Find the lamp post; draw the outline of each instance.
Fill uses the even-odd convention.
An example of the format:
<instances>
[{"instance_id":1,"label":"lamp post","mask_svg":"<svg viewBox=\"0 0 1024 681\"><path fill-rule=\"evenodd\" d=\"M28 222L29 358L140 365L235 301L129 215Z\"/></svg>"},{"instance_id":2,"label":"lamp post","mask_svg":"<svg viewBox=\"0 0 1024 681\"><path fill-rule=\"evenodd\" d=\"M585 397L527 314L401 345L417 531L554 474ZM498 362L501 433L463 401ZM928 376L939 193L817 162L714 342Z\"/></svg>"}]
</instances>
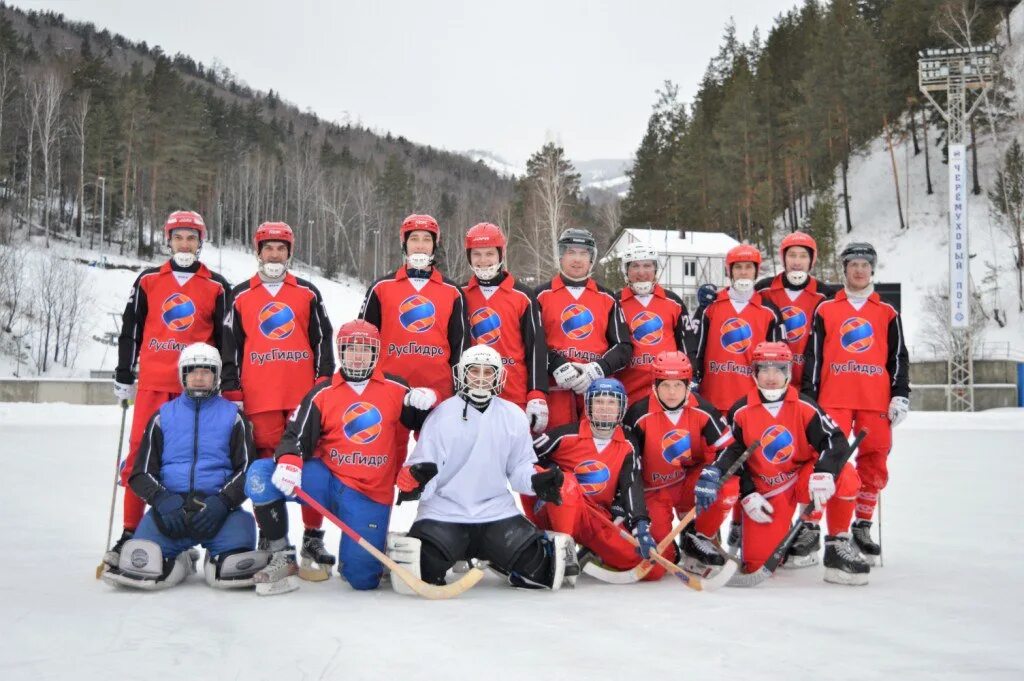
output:
<instances>
[{"instance_id":1,"label":"lamp post","mask_svg":"<svg viewBox=\"0 0 1024 681\"><path fill-rule=\"evenodd\" d=\"M101 251L103 250L104 242L105 211L105 176L99 176L98 179L101 189L101 204L100 227L100 233L99 246Z\"/></svg>"},{"instance_id":2,"label":"lamp post","mask_svg":"<svg viewBox=\"0 0 1024 681\"><path fill-rule=\"evenodd\" d=\"M940 113L947 123L949 190L949 285L951 345L948 361L947 409L953 411L974 411L973 353L970 326L970 285L968 224L966 130L968 121L982 99L978 94L967 107L968 90L983 91L993 83L994 52L990 45L976 47L945 49L928 49L919 53L919 88L926 98ZM933 92L946 92L946 108L941 107L933 96Z\"/></svg>"}]
</instances>

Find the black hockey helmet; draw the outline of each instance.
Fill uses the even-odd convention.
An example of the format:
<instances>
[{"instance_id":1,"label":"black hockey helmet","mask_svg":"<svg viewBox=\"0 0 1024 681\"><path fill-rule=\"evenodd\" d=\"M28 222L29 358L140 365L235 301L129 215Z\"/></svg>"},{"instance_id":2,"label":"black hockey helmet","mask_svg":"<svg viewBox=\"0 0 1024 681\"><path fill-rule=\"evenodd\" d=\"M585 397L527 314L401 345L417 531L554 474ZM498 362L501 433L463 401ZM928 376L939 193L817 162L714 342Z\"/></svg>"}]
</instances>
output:
<instances>
[{"instance_id":1,"label":"black hockey helmet","mask_svg":"<svg viewBox=\"0 0 1024 681\"><path fill-rule=\"evenodd\" d=\"M868 261L874 271L876 266L877 258L876 250L870 243L864 242L852 242L843 249L840 255L841 260L844 270L849 262L856 259L862 259Z\"/></svg>"}]
</instances>

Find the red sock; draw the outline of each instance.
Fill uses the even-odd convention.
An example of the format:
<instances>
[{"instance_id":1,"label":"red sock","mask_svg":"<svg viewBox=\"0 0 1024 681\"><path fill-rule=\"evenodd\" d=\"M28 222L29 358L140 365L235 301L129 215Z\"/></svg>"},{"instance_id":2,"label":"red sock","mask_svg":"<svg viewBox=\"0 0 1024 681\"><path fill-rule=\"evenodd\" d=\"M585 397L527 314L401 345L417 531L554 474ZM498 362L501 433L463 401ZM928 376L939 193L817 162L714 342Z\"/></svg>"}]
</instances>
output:
<instances>
[{"instance_id":1,"label":"red sock","mask_svg":"<svg viewBox=\"0 0 1024 681\"><path fill-rule=\"evenodd\" d=\"M123 507L123 524L125 529L130 529L133 531L137 528L144 514L146 505L144 501L129 488L126 486L125 491Z\"/></svg>"},{"instance_id":2,"label":"red sock","mask_svg":"<svg viewBox=\"0 0 1024 681\"><path fill-rule=\"evenodd\" d=\"M306 529L319 529L322 527L323 517L317 510L305 505L301 505L301 511L304 525Z\"/></svg>"}]
</instances>

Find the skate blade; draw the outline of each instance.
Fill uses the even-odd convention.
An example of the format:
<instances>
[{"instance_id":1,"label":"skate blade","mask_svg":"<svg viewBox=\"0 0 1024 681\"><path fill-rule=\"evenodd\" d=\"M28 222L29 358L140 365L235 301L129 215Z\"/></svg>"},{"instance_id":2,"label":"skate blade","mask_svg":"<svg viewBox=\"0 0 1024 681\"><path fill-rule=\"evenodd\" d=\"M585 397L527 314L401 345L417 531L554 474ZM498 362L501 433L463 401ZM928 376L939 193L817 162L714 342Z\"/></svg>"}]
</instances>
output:
<instances>
[{"instance_id":1,"label":"skate blade","mask_svg":"<svg viewBox=\"0 0 1024 681\"><path fill-rule=\"evenodd\" d=\"M708 565L693 557L685 557L681 566L686 571L698 577L703 580L710 579L716 575L722 570L723 566Z\"/></svg>"},{"instance_id":2,"label":"skate blade","mask_svg":"<svg viewBox=\"0 0 1024 681\"><path fill-rule=\"evenodd\" d=\"M284 594L298 589L299 585L293 576L289 576L283 579L273 582L256 583L255 588L256 594L260 596L270 596Z\"/></svg>"},{"instance_id":3,"label":"skate blade","mask_svg":"<svg viewBox=\"0 0 1024 681\"><path fill-rule=\"evenodd\" d=\"M469 561L463 561L459 560L461 561L456 561L452 568L453 572L457 574L464 574L468 572L472 567Z\"/></svg>"},{"instance_id":4,"label":"skate blade","mask_svg":"<svg viewBox=\"0 0 1024 681\"><path fill-rule=\"evenodd\" d=\"M798 569L815 566L819 564L819 558L817 554L810 554L806 556L788 556L785 563L779 567L785 569Z\"/></svg>"},{"instance_id":5,"label":"skate blade","mask_svg":"<svg viewBox=\"0 0 1024 681\"><path fill-rule=\"evenodd\" d=\"M835 568L826 568L824 576L824 581L831 583L840 585L859 586L868 584L869 573L848 573Z\"/></svg>"},{"instance_id":6,"label":"skate blade","mask_svg":"<svg viewBox=\"0 0 1024 681\"><path fill-rule=\"evenodd\" d=\"M327 581L330 577L330 566L326 567L317 563L311 559L303 557L300 561L300 565L298 573L299 577L305 581L316 582Z\"/></svg>"}]
</instances>

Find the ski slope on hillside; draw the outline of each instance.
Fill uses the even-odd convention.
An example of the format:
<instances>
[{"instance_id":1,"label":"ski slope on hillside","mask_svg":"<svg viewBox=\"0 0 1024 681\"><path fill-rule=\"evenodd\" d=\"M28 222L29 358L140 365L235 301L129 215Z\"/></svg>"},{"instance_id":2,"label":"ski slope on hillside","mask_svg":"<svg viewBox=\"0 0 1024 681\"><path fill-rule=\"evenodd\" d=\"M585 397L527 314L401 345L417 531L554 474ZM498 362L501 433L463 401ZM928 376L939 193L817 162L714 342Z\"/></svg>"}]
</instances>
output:
<instances>
[{"instance_id":1,"label":"ski slope on hillside","mask_svg":"<svg viewBox=\"0 0 1024 681\"><path fill-rule=\"evenodd\" d=\"M999 410L976 414L913 413L896 431L890 483L883 500L886 567L873 570L867 587L825 585L820 567L783 572L757 589L695 593L674 581L613 587L582 576L577 588L554 593L513 591L493 575L456 600L432 602L393 593L389 588L357 594L336 577L322 584L305 583L293 594L261 599L252 593L213 591L198 576L169 591L150 594L116 590L93 578L106 532L110 484L117 443L118 407L1 404L0 455L9 482L0 519L0 543L13 550L1 566L0 676L4 681L133 677L264 679L627 679L774 679L818 681L837 679L1024 679L1024 662L1015 652L1024 623L1024 528L1010 503L1024 468L1019 452L1024 432L1024 410ZM415 508L405 503L396 510L391 529L407 529ZM328 546L337 547L338 532L328 525ZM293 509L292 538L299 536L299 516Z\"/></svg>"}]
</instances>

